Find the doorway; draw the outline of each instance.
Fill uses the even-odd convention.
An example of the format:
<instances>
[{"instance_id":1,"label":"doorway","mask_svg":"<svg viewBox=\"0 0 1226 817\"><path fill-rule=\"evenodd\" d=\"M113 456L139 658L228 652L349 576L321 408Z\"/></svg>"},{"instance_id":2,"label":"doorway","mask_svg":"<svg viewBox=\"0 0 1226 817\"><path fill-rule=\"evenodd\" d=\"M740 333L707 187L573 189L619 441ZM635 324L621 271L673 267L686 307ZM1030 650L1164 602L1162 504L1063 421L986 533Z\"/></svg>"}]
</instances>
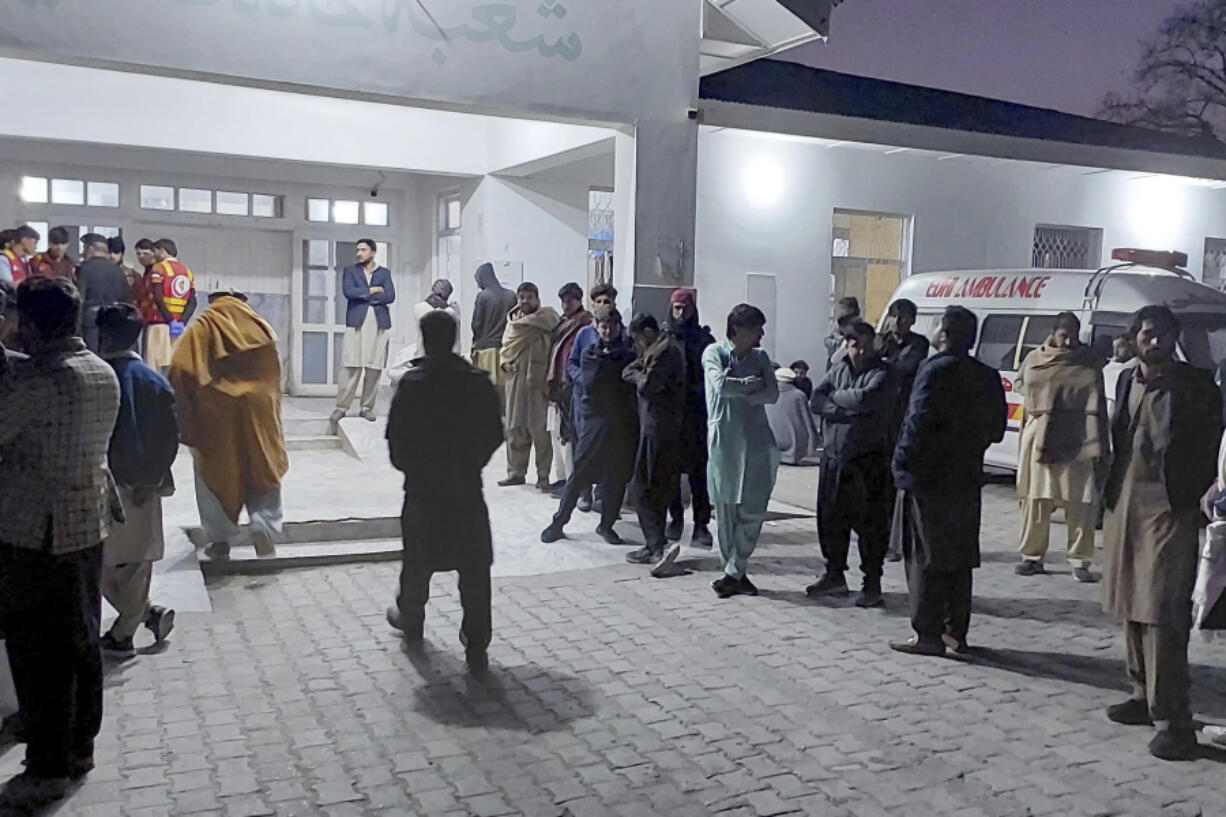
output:
<instances>
[{"instance_id":1,"label":"doorway","mask_svg":"<svg viewBox=\"0 0 1226 817\"><path fill-rule=\"evenodd\" d=\"M907 272L910 242L910 216L841 209L835 209L833 223L831 295L828 316L833 321L835 303L843 297L855 297L860 305L862 314L868 322L876 322L883 312L891 296Z\"/></svg>"}]
</instances>

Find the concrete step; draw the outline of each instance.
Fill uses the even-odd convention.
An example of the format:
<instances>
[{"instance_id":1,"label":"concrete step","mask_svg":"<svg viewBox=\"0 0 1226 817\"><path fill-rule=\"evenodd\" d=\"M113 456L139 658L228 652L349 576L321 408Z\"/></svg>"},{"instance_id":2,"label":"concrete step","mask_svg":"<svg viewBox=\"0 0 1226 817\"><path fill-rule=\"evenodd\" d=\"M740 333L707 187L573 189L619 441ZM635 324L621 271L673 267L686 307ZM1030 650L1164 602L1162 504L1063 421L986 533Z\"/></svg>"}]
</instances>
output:
<instances>
[{"instance_id":1,"label":"concrete step","mask_svg":"<svg viewBox=\"0 0 1226 817\"><path fill-rule=\"evenodd\" d=\"M332 435L336 434L336 429L327 417L283 417L282 425L285 436L313 436Z\"/></svg>"},{"instance_id":2,"label":"concrete step","mask_svg":"<svg viewBox=\"0 0 1226 817\"><path fill-rule=\"evenodd\" d=\"M201 527L187 528L188 539L195 545L202 572L207 576L274 572L291 568L398 560L402 549L399 517L377 517L364 519L321 520L285 523L276 546L277 554L274 558L259 559L250 543L250 525L242 526L238 541L232 544L230 560L211 561L202 550L208 543Z\"/></svg>"},{"instance_id":3,"label":"concrete step","mask_svg":"<svg viewBox=\"0 0 1226 817\"><path fill-rule=\"evenodd\" d=\"M322 435L296 436L286 436L285 441L287 451L306 451L339 450L343 448L343 442L339 436L329 435Z\"/></svg>"}]
</instances>

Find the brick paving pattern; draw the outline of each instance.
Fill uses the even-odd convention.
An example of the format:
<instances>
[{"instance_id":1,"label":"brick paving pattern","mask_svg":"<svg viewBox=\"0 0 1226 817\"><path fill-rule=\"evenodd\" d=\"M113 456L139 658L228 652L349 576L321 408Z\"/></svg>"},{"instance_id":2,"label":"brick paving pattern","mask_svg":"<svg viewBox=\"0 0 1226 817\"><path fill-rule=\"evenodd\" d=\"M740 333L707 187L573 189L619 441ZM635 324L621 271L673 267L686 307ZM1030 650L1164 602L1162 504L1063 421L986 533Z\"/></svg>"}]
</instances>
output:
<instances>
[{"instance_id":1,"label":"brick paving pattern","mask_svg":"<svg viewBox=\"0 0 1226 817\"><path fill-rule=\"evenodd\" d=\"M389 564L290 571L270 578L229 578L210 585L214 614L184 614L167 650L120 665L108 675L106 724L98 746L99 767L58 813L68 817L445 815L555 817L818 815L825 817L1037 815L1226 815L1226 750L1209 749L1194 763L1161 763L1146 753L1149 730L1111 724L1101 710L1126 695L1120 638L1098 607L1098 588L1073 582L1056 545L1045 577L1014 576L1016 515L1008 486L988 486L985 501L985 567L978 572L971 641L983 651L968 659L926 659L892 653L886 640L909 635L901 565L887 565L885 609L858 610L848 601L815 603L802 592L820 565L812 518L769 523L751 570L763 596L718 601L707 586L718 568L714 555L690 562L691 574L658 581L629 565L495 581L495 634L488 680L467 677L457 639L460 613L453 575L435 577L424 652L406 653L383 619L398 572ZM1226 719L1226 649L1193 642L1194 708L1211 723ZM8 751L0 771L15 772L20 752Z\"/></svg>"}]
</instances>

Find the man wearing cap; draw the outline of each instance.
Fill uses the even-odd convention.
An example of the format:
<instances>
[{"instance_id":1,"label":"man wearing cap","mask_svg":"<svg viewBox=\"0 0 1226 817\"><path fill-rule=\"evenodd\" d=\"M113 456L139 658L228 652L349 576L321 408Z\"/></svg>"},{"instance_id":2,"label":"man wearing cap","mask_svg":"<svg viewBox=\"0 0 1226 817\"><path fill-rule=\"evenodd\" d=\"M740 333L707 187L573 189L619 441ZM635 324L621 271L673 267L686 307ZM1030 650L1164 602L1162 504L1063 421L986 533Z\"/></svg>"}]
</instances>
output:
<instances>
[{"instance_id":1,"label":"man wearing cap","mask_svg":"<svg viewBox=\"0 0 1226 817\"><path fill-rule=\"evenodd\" d=\"M124 263L124 257L126 250L125 243L120 235L108 238L108 250L111 261L121 268L128 280L131 291L130 302L136 304L139 309L145 297L142 273Z\"/></svg>"},{"instance_id":2,"label":"man wearing cap","mask_svg":"<svg viewBox=\"0 0 1226 817\"><path fill-rule=\"evenodd\" d=\"M694 525L691 544L696 547L711 548L714 541L709 529L712 514L707 483L707 412L702 355L715 341L709 327L700 324L696 303L696 292L691 289L679 288L671 294L667 330L681 348L685 362L684 381L685 394L680 431L680 469L669 511L671 520L666 529L667 540L675 542L682 538L684 526L684 507L681 494L680 475L687 474L691 491Z\"/></svg>"}]
</instances>

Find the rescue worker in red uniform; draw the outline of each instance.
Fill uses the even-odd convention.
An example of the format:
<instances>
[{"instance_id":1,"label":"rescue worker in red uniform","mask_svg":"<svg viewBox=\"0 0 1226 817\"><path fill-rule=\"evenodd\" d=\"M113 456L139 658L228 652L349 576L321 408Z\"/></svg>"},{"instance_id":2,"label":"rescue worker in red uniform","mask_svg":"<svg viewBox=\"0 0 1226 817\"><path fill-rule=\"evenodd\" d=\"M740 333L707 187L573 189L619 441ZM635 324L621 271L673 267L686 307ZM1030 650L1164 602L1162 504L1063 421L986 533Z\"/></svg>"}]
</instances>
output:
<instances>
[{"instance_id":1,"label":"rescue worker in red uniform","mask_svg":"<svg viewBox=\"0 0 1226 817\"><path fill-rule=\"evenodd\" d=\"M15 284L21 283L29 274L29 268L27 264L27 259L34 255L39 239L39 233L26 224L12 230L11 243L0 252L0 279L8 280Z\"/></svg>"},{"instance_id":2,"label":"rescue worker in red uniform","mask_svg":"<svg viewBox=\"0 0 1226 817\"><path fill-rule=\"evenodd\" d=\"M65 227L60 226L50 229L48 236L48 249L33 256L27 264L29 277L59 277L76 281L77 266L68 254L69 234Z\"/></svg>"},{"instance_id":3,"label":"rescue worker in red uniform","mask_svg":"<svg viewBox=\"0 0 1226 817\"><path fill-rule=\"evenodd\" d=\"M151 308L146 313L145 363L156 370L162 371L170 367L173 345L195 308L196 297L193 272L177 258L177 245L170 239L163 238L153 244L154 265L146 270L145 282Z\"/></svg>"}]
</instances>

